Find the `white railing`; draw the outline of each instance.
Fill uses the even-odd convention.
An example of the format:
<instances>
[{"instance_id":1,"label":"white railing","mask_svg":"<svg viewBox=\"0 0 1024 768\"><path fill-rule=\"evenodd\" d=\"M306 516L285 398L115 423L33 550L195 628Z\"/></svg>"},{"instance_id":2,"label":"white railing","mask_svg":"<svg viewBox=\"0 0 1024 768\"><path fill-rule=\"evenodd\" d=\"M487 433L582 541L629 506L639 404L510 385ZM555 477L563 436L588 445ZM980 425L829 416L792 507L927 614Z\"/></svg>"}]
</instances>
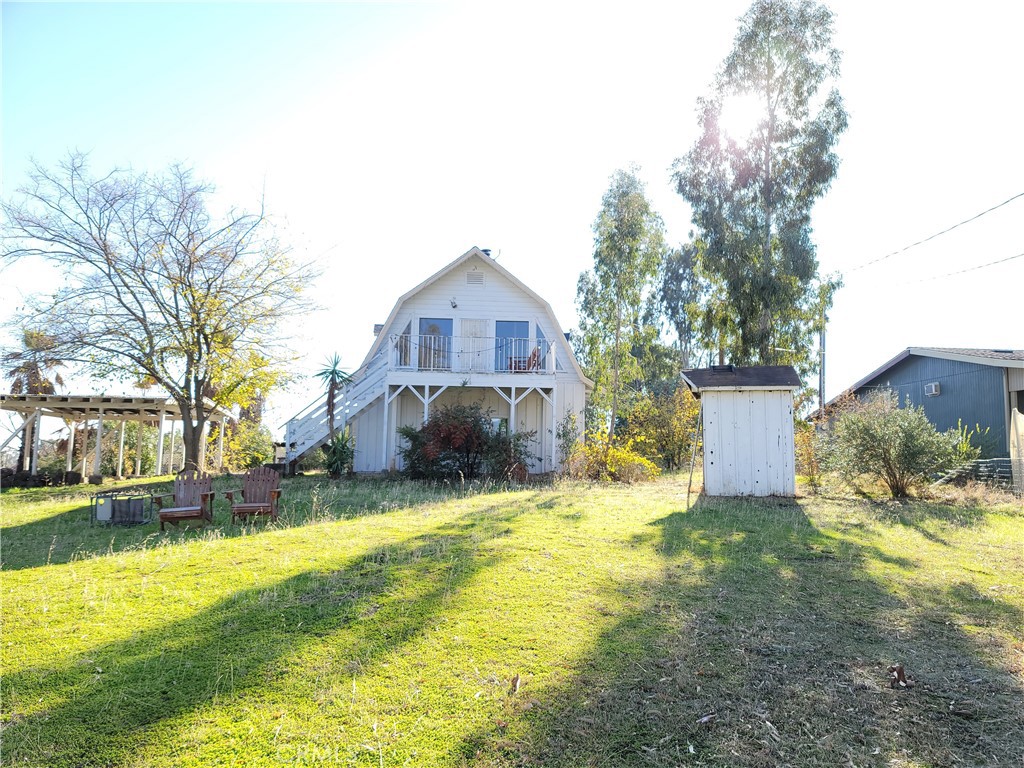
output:
<instances>
[{"instance_id":1,"label":"white railing","mask_svg":"<svg viewBox=\"0 0 1024 768\"><path fill-rule=\"evenodd\" d=\"M379 353L365 366L352 374L352 382L337 395L335 405L335 428L340 431L350 419L384 392L386 378L389 371L421 371L488 374L553 374L556 369L555 346L545 339L495 337L455 337L432 335L393 335ZM325 443L329 436L326 397L324 392L285 424L286 461L293 461Z\"/></svg>"},{"instance_id":2,"label":"white railing","mask_svg":"<svg viewBox=\"0 0 1024 768\"><path fill-rule=\"evenodd\" d=\"M387 370L387 356L380 352L363 368L354 373L352 382L336 396L334 411L336 431L343 429L348 420L382 393ZM287 460L292 461L325 443L329 436L329 423L327 411L326 393L324 393L289 420L285 426L285 443Z\"/></svg>"},{"instance_id":3,"label":"white railing","mask_svg":"<svg viewBox=\"0 0 1024 768\"><path fill-rule=\"evenodd\" d=\"M393 335L390 339L390 357L392 367L397 370L440 371L484 373L554 373L556 368L555 346L545 339L465 336L461 337L430 335Z\"/></svg>"}]
</instances>

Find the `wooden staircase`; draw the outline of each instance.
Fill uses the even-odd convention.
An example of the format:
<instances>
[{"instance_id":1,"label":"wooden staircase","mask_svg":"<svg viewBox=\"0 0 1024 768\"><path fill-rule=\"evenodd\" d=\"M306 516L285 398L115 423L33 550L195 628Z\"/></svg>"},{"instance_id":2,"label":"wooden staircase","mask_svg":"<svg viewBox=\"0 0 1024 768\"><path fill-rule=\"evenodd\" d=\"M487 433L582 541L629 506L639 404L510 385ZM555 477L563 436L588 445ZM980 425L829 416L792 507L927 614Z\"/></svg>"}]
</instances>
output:
<instances>
[{"instance_id":1,"label":"wooden staircase","mask_svg":"<svg viewBox=\"0 0 1024 768\"><path fill-rule=\"evenodd\" d=\"M386 356L383 350L363 368L353 373L353 381L336 396L334 411L335 429L340 432L351 418L384 394L387 374ZM286 462L291 464L328 442L329 434L326 393L324 393L289 420L285 425Z\"/></svg>"}]
</instances>

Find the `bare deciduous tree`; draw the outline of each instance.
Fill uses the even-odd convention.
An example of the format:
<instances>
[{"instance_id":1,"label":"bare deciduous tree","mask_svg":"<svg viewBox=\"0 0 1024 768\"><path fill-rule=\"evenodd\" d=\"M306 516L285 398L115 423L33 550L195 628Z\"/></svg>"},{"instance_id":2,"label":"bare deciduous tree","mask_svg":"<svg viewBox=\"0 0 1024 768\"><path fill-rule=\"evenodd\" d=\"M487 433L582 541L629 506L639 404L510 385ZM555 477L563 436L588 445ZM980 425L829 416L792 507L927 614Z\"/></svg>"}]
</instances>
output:
<instances>
[{"instance_id":1,"label":"bare deciduous tree","mask_svg":"<svg viewBox=\"0 0 1024 768\"><path fill-rule=\"evenodd\" d=\"M301 291L313 276L310 266L294 263L268 232L269 225L262 210L256 213L231 210L216 221L206 207L213 186L194 180L189 170L175 166L159 177L117 170L99 178L90 176L84 155L72 154L53 171L36 165L17 202L4 202L4 259L40 257L62 269L64 281L54 292L34 295L28 306L32 326L44 328L57 345L53 352L66 361L84 363L96 376L116 376L131 381L145 378L165 388L184 413L185 466L199 466L203 431L212 405L242 404L281 377L286 355L275 334L282 320L308 308Z\"/></svg>"}]
</instances>

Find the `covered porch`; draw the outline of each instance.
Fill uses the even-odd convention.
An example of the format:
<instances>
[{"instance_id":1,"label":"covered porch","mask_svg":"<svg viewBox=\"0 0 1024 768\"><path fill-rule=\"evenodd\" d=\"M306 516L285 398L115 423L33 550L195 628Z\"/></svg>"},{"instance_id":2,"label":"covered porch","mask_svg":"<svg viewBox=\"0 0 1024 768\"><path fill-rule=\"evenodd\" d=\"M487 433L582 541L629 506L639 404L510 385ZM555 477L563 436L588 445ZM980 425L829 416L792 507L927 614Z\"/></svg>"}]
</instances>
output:
<instances>
[{"instance_id":1,"label":"covered porch","mask_svg":"<svg viewBox=\"0 0 1024 768\"><path fill-rule=\"evenodd\" d=\"M89 444L81 447L81 473L83 477L101 474L101 449L105 422L116 422L119 426L117 477L124 477L125 426L130 422L157 427L155 475L180 469L184 457L184 444L176 442L176 436L182 434L183 415L177 404L170 399L149 397L123 397L99 395L0 395L0 410L20 413L24 420L0 445L0 451L23 433L31 450L25 452L18 470L38 475L38 462L41 444L43 419L60 419L68 432L65 465L65 471L72 472L75 432L80 424L87 426L94 421L95 434L91 452ZM230 414L210 403L206 428L217 427L217 440L213 466L219 469L223 463L224 425ZM139 428L135 459L134 476L142 476L143 429ZM181 447L182 462L174 463L179 443ZM164 436L170 434L169 450L164 449ZM202 443L205 451L206 439Z\"/></svg>"},{"instance_id":2,"label":"covered porch","mask_svg":"<svg viewBox=\"0 0 1024 768\"><path fill-rule=\"evenodd\" d=\"M461 385L395 382L389 380L383 395L350 422L357 444L356 471L373 472L402 469L398 448L402 439L397 430L404 426L419 427L428 420L433 410L458 399L480 402L491 415L494 429L506 429L510 432L533 431L536 435L530 447L536 458L530 469L533 474L554 471L557 467L556 429L557 393L553 382L489 382L485 385Z\"/></svg>"}]
</instances>

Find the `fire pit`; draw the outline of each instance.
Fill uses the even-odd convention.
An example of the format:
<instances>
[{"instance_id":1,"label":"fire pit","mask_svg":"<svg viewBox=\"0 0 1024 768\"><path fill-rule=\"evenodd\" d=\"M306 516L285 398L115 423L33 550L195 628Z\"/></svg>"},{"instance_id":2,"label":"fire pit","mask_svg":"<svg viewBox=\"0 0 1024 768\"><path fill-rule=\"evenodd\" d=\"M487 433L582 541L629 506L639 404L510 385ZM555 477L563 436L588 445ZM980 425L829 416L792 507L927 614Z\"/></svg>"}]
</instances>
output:
<instances>
[{"instance_id":1,"label":"fire pit","mask_svg":"<svg viewBox=\"0 0 1024 768\"><path fill-rule=\"evenodd\" d=\"M97 494L92 497L92 521L102 523L116 525L137 525L149 522L153 519L152 512L152 495L144 492L123 491Z\"/></svg>"}]
</instances>

